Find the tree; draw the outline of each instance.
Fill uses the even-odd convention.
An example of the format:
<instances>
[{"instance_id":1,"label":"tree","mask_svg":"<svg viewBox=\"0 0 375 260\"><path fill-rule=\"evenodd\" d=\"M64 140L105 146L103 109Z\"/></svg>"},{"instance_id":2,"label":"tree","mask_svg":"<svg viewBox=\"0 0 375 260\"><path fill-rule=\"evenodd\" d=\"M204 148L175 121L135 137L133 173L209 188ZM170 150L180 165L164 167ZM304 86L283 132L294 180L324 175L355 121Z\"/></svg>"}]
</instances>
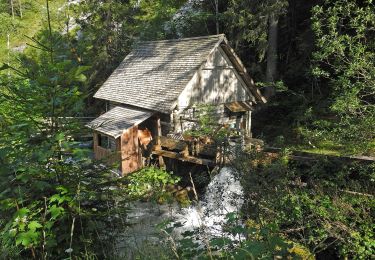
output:
<instances>
[{"instance_id":1,"label":"tree","mask_svg":"<svg viewBox=\"0 0 375 260\"><path fill-rule=\"evenodd\" d=\"M266 57L266 73L265 80L268 84L263 94L268 98L275 94L275 90L272 84L277 80L278 46L278 22L281 15L285 14L288 1L284 0L254 1L244 1L230 0L227 12L229 27L240 33L240 37L255 47L259 61L263 61Z\"/></svg>"},{"instance_id":2,"label":"tree","mask_svg":"<svg viewBox=\"0 0 375 260\"><path fill-rule=\"evenodd\" d=\"M314 65L313 74L331 89L329 97L332 101L330 107L331 111L338 116L337 122L326 122L325 125L329 124L332 138L343 144L348 145L352 144L351 148L358 151L363 151L374 149L375 103L375 11L372 1L339 0L341 1L325 1L323 5L316 6L313 10L313 28L315 33L317 50L314 54Z\"/></svg>"},{"instance_id":3,"label":"tree","mask_svg":"<svg viewBox=\"0 0 375 260\"><path fill-rule=\"evenodd\" d=\"M187 1L185 0L160 0L156 1L146 0L142 0L138 6L137 13L135 16L135 22L140 25L137 26L138 34L141 40L162 40L170 37L175 38L174 33L170 31L169 22L179 10Z\"/></svg>"},{"instance_id":4,"label":"tree","mask_svg":"<svg viewBox=\"0 0 375 260\"><path fill-rule=\"evenodd\" d=\"M117 0L100 1L98 5L98 1L91 0L87 1L83 1L78 5L74 7L75 14L78 26L76 30L70 33L78 33L78 37L72 37L70 43L76 54L77 58L82 65L90 65L89 75L87 84L90 92L94 93L97 89L108 77L130 51L134 43L138 40L154 40L167 38L168 32L166 23L178 9L184 0L178 1L164 0L152 1L144 0L140 1L136 0L127 1ZM90 108L94 108L94 102L89 95L87 103ZM96 113L91 110L87 113Z\"/></svg>"},{"instance_id":5,"label":"tree","mask_svg":"<svg viewBox=\"0 0 375 260\"><path fill-rule=\"evenodd\" d=\"M193 0L189 1L184 1L186 2L178 11L167 24L171 31L178 37L192 37L222 33L224 32L224 18L223 11L225 11L227 6L227 1L207 0L202 1L200 0Z\"/></svg>"},{"instance_id":6,"label":"tree","mask_svg":"<svg viewBox=\"0 0 375 260\"><path fill-rule=\"evenodd\" d=\"M82 113L83 98L86 94L85 85L87 67L79 65L70 50L67 35L62 35L49 26L31 39L33 47L20 56L20 63L14 66L2 65L0 70L12 70L9 75L0 74L0 187L2 191L0 195L0 258L11 259L23 258L44 259L60 256L73 258L100 258L109 257L115 248L113 236L122 229L117 224L115 229L112 221L123 223L123 201L116 192L108 187L118 187L119 182L112 179L109 170L93 163L85 150L80 149L72 139L81 128L80 124L68 118ZM101 230L110 232L104 235Z\"/></svg>"},{"instance_id":7,"label":"tree","mask_svg":"<svg viewBox=\"0 0 375 260\"><path fill-rule=\"evenodd\" d=\"M234 165L243 173L241 177L246 199L244 206L244 212L250 219L262 226L269 224L277 230L286 241L293 241L297 247L301 245L309 249L302 259L309 259L314 255L321 259L334 258L363 259L371 258L374 250L375 237L371 231L373 224L372 216L373 212L373 199L374 189L373 180L375 164L371 164L330 159L311 162L288 162L288 152L276 159L262 152L253 152L235 158Z\"/></svg>"}]
</instances>

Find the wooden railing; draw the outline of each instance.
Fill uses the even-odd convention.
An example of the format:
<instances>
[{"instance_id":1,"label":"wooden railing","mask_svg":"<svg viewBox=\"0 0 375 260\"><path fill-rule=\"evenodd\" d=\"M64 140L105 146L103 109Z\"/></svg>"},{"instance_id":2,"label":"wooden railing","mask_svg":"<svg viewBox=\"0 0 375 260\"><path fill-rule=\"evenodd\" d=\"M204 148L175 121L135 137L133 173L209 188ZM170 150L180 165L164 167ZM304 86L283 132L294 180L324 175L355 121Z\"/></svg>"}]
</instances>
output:
<instances>
[{"instance_id":1,"label":"wooden railing","mask_svg":"<svg viewBox=\"0 0 375 260\"><path fill-rule=\"evenodd\" d=\"M159 136L157 140L157 144L153 150L153 154L156 155L170 158L202 165L214 166L218 161L220 150L217 145L211 144L205 144L202 142L198 141L178 140L163 136Z\"/></svg>"},{"instance_id":2,"label":"wooden railing","mask_svg":"<svg viewBox=\"0 0 375 260\"><path fill-rule=\"evenodd\" d=\"M235 148L232 144L243 145L251 149L258 149L264 144L260 139L247 138L244 143L235 141L232 140L230 144L220 145L213 143L205 143L201 140L178 140L163 136L157 138L157 144L153 150L153 154L156 155L193 163L211 166L218 165L222 165L232 160L233 155Z\"/></svg>"}]
</instances>

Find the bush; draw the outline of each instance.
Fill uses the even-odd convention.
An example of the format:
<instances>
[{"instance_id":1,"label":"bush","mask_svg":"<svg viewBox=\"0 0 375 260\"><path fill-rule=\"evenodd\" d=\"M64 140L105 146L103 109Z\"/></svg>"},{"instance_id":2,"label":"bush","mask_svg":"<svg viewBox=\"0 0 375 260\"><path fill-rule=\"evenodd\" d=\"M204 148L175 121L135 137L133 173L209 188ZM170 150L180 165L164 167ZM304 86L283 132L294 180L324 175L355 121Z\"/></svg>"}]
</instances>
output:
<instances>
[{"instance_id":1,"label":"bush","mask_svg":"<svg viewBox=\"0 0 375 260\"><path fill-rule=\"evenodd\" d=\"M1 219L3 220L0 233L3 251L7 254L11 251L17 250L21 258L28 257L39 258L54 257L58 255L69 257L86 257L90 256L105 257L111 254L115 249L114 239L118 233L124 230L121 224L126 216L126 208L119 189L121 183L112 179L108 170L82 160L71 163L60 161L50 162L46 159L45 164L41 162L35 163L28 162L27 168L18 167L14 175L10 171L8 176L3 170L0 177L3 191L0 196ZM7 179L13 176L13 180L6 182Z\"/></svg>"},{"instance_id":2,"label":"bush","mask_svg":"<svg viewBox=\"0 0 375 260\"><path fill-rule=\"evenodd\" d=\"M320 253L334 249L335 254L352 258L370 258L374 251L374 237L371 229L373 224L374 204L373 195L374 165L359 165L355 163L344 164L340 161L322 161L313 163L313 165L297 164L289 162L283 156L269 161L266 154L252 154L252 162L260 160L264 163L247 163L247 171L243 168L244 173L242 181L247 195L247 200L244 211L248 217L259 223L275 224L282 236L309 249L314 254Z\"/></svg>"},{"instance_id":3,"label":"bush","mask_svg":"<svg viewBox=\"0 0 375 260\"><path fill-rule=\"evenodd\" d=\"M137 172L130 175L126 177L128 184L126 189L128 194L134 199L149 198L156 200L162 199L167 199L166 188L169 185L175 185L180 181L180 177L176 177L162 169L154 167L147 167L142 169Z\"/></svg>"}]
</instances>

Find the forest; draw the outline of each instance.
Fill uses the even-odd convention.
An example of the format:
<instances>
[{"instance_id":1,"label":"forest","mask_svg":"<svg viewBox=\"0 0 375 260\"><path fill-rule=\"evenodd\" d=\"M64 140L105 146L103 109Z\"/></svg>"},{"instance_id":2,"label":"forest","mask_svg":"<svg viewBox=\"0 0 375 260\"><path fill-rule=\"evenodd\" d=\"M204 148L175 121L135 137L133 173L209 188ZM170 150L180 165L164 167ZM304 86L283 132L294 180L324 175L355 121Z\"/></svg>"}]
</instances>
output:
<instances>
[{"instance_id":1,"label":"forest","mask_svg":"<svg viewBox=\"0 0 375 260\"><path fill-rule=\"evenodd\" d=\"M375 3L371 0L51 0L0 0L0 259L373 259L375 255L374 223L375 208ZM211 169L181 162L172 170L155 164L123 177L113 176L114 165L110 166L92 158L91 133L81 120L96 117L104 111L106 103L92 97L138 42L224 34L267 101L253 111L252 126L253 137L262 142L262 149L241 149L230 155L230 164ZM209 137L221 144L228 144L228 133L216 132L211 118L203 113L200 117L200 128L191 135ZM231 204L223 213L222 204Z\"/></svg>"}]
</instances>

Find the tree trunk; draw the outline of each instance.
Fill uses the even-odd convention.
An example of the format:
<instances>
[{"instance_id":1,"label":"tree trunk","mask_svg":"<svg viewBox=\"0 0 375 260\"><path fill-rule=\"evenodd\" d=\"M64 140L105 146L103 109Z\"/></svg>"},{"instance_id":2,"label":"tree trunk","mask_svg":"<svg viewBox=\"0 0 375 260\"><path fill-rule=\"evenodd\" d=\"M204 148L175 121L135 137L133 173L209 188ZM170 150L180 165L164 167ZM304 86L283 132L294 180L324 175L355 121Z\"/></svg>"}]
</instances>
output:
<instances>
[{"instance_id":1,"label":"tree trunk","mask_svg":"<svg viewBox=\"0 0 375 260\"><path fill-rule=\"evenodd\" d=\"M69 2L71 1L67 0L66 3L66 7L67 5L66 10L66 34L69 38L69 34L70 18L70 7Z\"/></svg>"},{"instance_id":2,"label":"tree trunk","mask_svg":"<svg viewBox=\"0 0 375 260\"><path fill-rule=\"evenodd\" d=\"M215 15L216 29L216 33L218 34L220 33L219 22L218 15L219 17L219 6L218 1L220 0L215 0Z\"/></svg>"},{"instance_id":3,"label":"tree trunk","mask_svg":"<svg viewBox=\"0 0 375 260\"><path fill-rule=\"evenodd\" d=\"M11 8L12 19L14 19L15 14L14 13L14 5L13 0L10 0Z\"/></svg>"},{"instance_id":4,"label":"tree trunk","mask_svg":"<svg viewBox=\"0 0 375 260\"><path fill-rule=\"evenodd\" d=\"M266 82L269 83L270 85L265 88L265 92L264 94L266 98L269 98L275 95L275 89L271 84L272 83L277 79L277 67L278 55L277 51L278 29L278 17L272 14L271 14L269 18L268 37L267 59Z\"/></svg>"},{"instance_id":5,"label":"tree trunk","mask_svg":"<svg viewBox=\"0 0 375 260\"><path fill-rule=\"evenodd\" d=\"M23 12L22 9L23 11L22 6L22 1L20 0L18 0L19 4L19 10L21 20L23 17Z\"/></svg>"},{"instance_id":6,"label":"tree trunk","mask_svg":"<svg viewBox=\"0 0 375 260\"><path fill-rule=\"evenodd\" d=\"M8 49L7 56L7 61L9 66L10 64L10 34L8 31L7 36L7 51ZM9 69L7 73L8 75L9 77L10 75L10 71Z\"/></svg>"}]
</instances>

